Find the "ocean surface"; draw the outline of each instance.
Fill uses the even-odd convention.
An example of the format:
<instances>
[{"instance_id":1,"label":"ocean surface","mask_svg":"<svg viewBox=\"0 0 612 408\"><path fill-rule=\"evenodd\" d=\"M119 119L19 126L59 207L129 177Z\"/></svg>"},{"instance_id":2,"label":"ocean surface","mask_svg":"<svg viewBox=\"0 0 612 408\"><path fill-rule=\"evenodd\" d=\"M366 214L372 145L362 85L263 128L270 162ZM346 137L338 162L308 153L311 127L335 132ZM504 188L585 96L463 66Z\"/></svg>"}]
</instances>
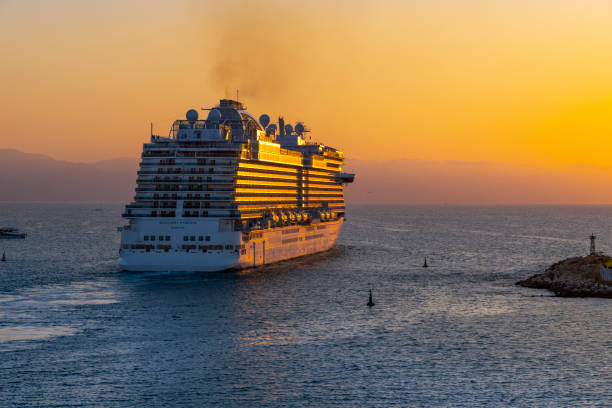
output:
<instances>
[{"instance_id":1,"label":"ocean surface","mask_svg":"<svg viewBox=\"0 0 612 408\"><path fill-rule=\"evenodd\" d=\"M5 250L8 261L0 264L0 406L93 407L168 406L203 407L421 406L426 407L464 406L585 407L612 405L612 299L556 298L546 291L516 287L515 282L545 269L548 265L565 257L587 254L589 233L596 232L601 251L612 252L612 207L536 207L352 206L336 248L325 253L245 271L209 274L127 273L117 270L121 205L0 204L0 226L16 226L28 233L27 240L0 240L0 251ZM371 309L366 306L370 287L376 304ZM421 268L425 255L431 267Z\"/></svg>"}]
</instances>

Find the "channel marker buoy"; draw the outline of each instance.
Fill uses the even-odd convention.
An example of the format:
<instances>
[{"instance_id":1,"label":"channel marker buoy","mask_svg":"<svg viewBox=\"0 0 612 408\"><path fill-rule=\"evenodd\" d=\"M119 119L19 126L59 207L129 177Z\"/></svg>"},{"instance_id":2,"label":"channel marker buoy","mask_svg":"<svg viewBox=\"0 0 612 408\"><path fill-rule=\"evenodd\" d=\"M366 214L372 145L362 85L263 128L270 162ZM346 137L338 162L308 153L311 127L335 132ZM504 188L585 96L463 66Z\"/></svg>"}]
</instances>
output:
<instances>
[{"instance_id":1,"label":"channel marker buoy","mask_svg":"<svg viewBox=\"0 0 612 408\"><path fill-rule=\"evenodd\" d=\"M4 251L3 252L1 260L2 262L6 262L6 255Z\"/></svg>"},{"instance_id":2,"label":"channel marker buoy","mask_svg":"<svg viewBox=\"0 0 612 408\"><path fill-rule=\"evenodd\" d=\"M375 303L373 301L372 295L372 291L370 288L369 293L369 300L367 304L368 307L371 307L375 305Z\"/></svg>"},{"instance_id":3,"label":"channel marker buoy","mask_svg":"<svg viewBox=\"0 0 612 408\"><path fill-rule=\"evenodd\" d=\"M429 267L428 266L427 259L425 256L424 261L424 263L422 267L425 268Z\"/></svg>"}]
</instances>

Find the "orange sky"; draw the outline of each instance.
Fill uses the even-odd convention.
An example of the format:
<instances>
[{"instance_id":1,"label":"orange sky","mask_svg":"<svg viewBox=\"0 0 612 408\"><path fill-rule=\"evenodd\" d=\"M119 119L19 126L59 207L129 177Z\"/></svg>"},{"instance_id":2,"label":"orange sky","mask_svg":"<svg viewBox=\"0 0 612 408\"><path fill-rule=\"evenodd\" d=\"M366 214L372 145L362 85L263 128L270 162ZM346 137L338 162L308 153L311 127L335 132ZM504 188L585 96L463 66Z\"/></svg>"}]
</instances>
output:
<instances>
[{"instance_id":1,"label":"orange sky","mask_svg":"<svg viewBox=\"0 0 612 408\"><path fill-rule=\"evenodd\" d=\"M150 120L161 134L188 109L215 104L220 97L231 96L239 87L242 99L253 113L283 114L289 122L303 121L313 130L312 137L344 150L349 158L485 161L552 167L571 164L612 165L612 156L604 153L612 148L612 5L611 1L509 0L268 1L257 5L250 1L107 1L103 2L4 0L0 2L0 47L3 57L0 66L0 145L74 161L90 161L123 156L138 156L143 142L147 140Z\"/></svg>"}]
</instances>

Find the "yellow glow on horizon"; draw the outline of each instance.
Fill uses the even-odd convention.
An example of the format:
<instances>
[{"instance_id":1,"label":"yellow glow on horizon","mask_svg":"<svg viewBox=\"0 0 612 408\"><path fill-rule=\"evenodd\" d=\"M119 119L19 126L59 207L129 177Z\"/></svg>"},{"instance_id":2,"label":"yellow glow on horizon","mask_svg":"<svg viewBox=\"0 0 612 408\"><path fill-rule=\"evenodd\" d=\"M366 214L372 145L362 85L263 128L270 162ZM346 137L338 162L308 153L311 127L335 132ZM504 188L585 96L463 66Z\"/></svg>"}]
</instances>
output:
<instances>
[{"instance_id":1,"label":"yellow glow on horizon","mask_svg":"<svg viewBox=\"0 0 612 408\"><path fill-rule=\"evenodd\" d=\"M185 0L173 2L115 1L100 3L60 0L52 2L34 1L6 1L0 4L0 41L5 57L0 68L0 116L3 125L0 148L14 148L74 161L91 161L121 156L138 156L152 120L158 133L165 133L173 119L181 118L187 109L211 105L240 89L241 98L253 114L283 115L289 122L304 121L313 131L313 138L343 150L349 158L485 161L553 166L561 164L612 165L612 158L604 153L612 148L612 17L610 2L601 0L570 1L474 0L301 2L273 0L257 4L235 0L220 4Z\"/></svg>"}]
</instances>

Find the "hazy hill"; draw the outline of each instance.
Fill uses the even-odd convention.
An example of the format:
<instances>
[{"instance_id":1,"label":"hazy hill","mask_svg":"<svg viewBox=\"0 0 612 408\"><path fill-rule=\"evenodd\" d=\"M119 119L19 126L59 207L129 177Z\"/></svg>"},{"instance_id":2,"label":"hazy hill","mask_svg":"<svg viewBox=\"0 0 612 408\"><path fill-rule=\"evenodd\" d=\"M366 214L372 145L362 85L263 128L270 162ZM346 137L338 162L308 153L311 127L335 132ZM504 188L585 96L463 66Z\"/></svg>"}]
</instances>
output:
<instances>
[{"instance_id":1,"label":"hazy hill","mask_svg":"<svg viewBox=\"0 0 612 408\"><path fill-rule=\"evenodd\" d=\"M347 203L471 204L612 204L612 189L606 188L612 180L612 169L599 167L582 167L570 166L548 169L498 163L446 161L424 161L404 159L385 161L348 160L344 170L357 173L355 184L347 186L345 191ZM56 160L46 155L30 154L10 149L0 149L0 201L55 201L78 202L129 202L133 197L139 158L121 158L91 163L75 163Z\"/></svg>"},{"instance_id":2,"label":"hazy hill","mask_svg":"<svg viewBox=\"0 0 612 408\"><path fill-rule=\"evenodd\" d=\"M123 202L133 197L136 172L138 165L138 159L132 158L121 158L92 163L76 163L56 160L48 156L43 155L26 153L11 149L0 149L0 201L66 201L89 202Z\"/></svg>"}]
</instances>

